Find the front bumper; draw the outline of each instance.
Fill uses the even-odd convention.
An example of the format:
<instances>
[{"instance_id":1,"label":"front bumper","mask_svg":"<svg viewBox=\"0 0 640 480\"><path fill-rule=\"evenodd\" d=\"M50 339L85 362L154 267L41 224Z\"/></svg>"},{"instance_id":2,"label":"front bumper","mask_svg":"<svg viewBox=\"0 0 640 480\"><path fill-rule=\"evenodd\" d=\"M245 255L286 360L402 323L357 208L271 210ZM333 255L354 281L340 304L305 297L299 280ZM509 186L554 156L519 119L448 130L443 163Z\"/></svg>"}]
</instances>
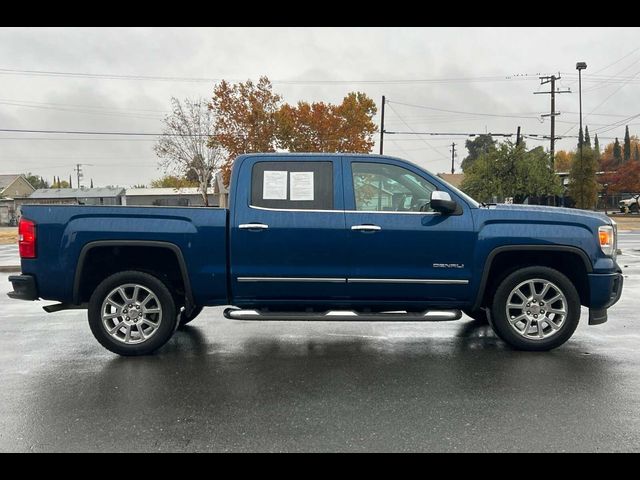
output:
<instances>
[{"instance_id":1,"label":"front bumper","mask_svg":"<svg viewBox=\"0 0 640 480\"><path fill-rule=\"evenodd\" d=\"M623 287L623 276L621 272L609 274L589 274L590 297L589 314L589 325L595 325L607 322L607 309L616 303L620 298Z\"/></svg>"},{"instance_id":2,"label":"front bumper","mask_svg":"<svg viewBox=\"0 0 640 480\"><path fill-rule=\"evenodd\" d=\"M7 293L10 298L24 300L38 300L39 298L35 278L31 275L17 275L13 276L9 276L9 280L12 284L14 290Z\"/></svg>"}]
</instances>

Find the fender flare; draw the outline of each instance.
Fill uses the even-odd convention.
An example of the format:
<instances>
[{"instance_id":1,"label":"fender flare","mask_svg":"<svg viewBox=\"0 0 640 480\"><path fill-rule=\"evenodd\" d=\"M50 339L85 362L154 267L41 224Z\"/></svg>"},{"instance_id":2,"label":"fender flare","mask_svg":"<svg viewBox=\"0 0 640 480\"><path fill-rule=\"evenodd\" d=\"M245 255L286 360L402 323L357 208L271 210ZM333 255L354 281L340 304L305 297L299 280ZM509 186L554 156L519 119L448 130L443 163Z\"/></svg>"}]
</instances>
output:
<instances>
[{"instance_id":1,"label":"fender flare","mask_svg":"<svg viewBox=\"0 0 640 480\"><path fill-rule=\"evenodd\" d=\"M581 258L588 273L594 271L591 262L586 252L578 247L565 245L507 245L494 248L486 258L482 275L472 310L476 310L480 307L485 291L488 280L488 277L493 261L498 254L508 251L558 251L576 254Z\"/></svg>"},{"instance_id":2,"label":"fender flare","mask_svg":"<svg viewBox=\"0 0 640 480\"><path fill-rule=\"evenodd\" d=\"M187 309L191 308L194 304L193 294L186 264L180 247L173 243L161 241L131 240L99 240L90 242L84 245L80 252L74 276L73 293L73 303L78 305L80 301L80 283L85 260L88 253L93 249L99 247L107 247L130 246L160 248L171 250L176 256L185 288L185 297Z\"/></svg>"}]
</instances>

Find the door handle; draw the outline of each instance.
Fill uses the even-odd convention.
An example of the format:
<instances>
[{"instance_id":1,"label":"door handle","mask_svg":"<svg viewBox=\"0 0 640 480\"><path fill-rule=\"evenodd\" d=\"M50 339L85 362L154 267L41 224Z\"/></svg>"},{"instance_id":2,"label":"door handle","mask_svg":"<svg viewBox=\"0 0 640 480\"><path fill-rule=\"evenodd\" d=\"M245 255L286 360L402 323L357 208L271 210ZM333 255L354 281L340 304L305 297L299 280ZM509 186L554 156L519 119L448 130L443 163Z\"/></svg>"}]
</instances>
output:
<instances>
[{"instance_id":1,"label":"door handle","mask_svg":"<svg viewBox=\"0 0 640 480\"><path fill-rule=\"evenodd\" d=\"M238 228L240 229L257 230L262 230L267 229L269 228L267 224L257 223L251 223L247 224L240 224Z\"/></svg>"},{"instance_id":2,"label":"door handle","mask_svg":"<svg viewBox=\"0 0 640 480\"><path fill-rule=\"evenodd\" d=\"M351 230L355 230L369 232L379 231L383 229L379 226L375 225L355 225L351 227Z\"/></svg>"}]
</instances>

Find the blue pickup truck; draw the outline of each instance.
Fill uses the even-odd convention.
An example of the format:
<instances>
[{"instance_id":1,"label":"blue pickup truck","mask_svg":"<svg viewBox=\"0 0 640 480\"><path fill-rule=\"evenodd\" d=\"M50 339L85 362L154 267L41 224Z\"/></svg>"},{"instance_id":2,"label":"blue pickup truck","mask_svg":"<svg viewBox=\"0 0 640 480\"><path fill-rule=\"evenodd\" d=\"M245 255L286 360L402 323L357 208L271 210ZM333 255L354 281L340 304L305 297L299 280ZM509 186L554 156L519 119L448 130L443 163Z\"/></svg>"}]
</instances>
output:
<instances>
[{"instance_id":1,"label":"blue pickup truck","mask_svg":"<svg viewBox=\"0 0 640 480\"><path fill-rule=\"evenodd\" d=\"M404 160L386 156L347 154L245 154L234 161L228 208L25 205L19 227L22 274L9 277L13 285L12 298L27 300L45 299L60 302L43 308L48 312L86 307L91 331L105 348L122 355L146 355L167 343L176 329L194 319L205 306L226 305L225 317L246 320L352 320L431 321L460 319L463 312L480 322L489 322L499 337L516 350L550 350L570 339L579 321L581 305L589 308L589 325L607 321L607 309L620 298L624 278L616 261L616 223L595 212L540 206L481 204L432 174Z\"/></svg>"}]
</instances>

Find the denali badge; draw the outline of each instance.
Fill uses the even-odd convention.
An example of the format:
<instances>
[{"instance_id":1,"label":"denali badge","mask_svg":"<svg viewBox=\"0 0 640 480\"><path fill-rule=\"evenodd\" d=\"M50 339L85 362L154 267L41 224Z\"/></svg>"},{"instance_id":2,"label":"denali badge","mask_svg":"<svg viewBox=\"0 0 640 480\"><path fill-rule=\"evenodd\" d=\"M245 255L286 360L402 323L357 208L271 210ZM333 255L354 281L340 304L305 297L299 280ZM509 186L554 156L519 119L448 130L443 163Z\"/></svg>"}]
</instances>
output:
<instances>
[{"instance_id":1,"label":"denali badge","mask_svg":"<svg viewBox=\"0 0 640 480\"><path fill-rule=\"evenodd\" d=\"M432 268L456 268L460 269L464 268L464 264L452 263L434 263Z\"/></svg>"}]
</instances>

